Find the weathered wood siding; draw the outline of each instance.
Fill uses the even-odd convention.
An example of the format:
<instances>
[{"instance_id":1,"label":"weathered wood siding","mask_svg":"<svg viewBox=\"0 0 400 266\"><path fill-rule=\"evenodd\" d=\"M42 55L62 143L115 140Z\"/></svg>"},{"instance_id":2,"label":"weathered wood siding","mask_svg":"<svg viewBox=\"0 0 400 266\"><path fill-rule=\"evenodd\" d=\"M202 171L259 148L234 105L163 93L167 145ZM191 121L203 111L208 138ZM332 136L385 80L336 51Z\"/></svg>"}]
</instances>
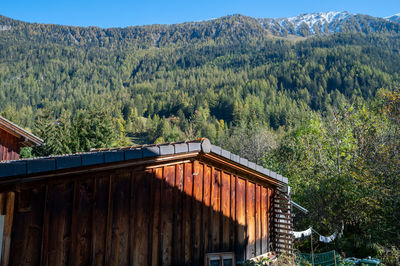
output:
<instances>
[{"instance_id":1,"label":"weathered wood siding","mask_svg":"<svg viewBox=\"0 0 400 266\"><path fill-rule=\"evenodd\" d=\"M19 159L19 154L20 148L18 142L19 142L18 138L11 134L1 129L0 130L0 161L9 160L15 160Z\"/></svg>"},{"instance_id":2,"label":"weathered wood siding","mask_svg":"<svg viewBox=\"0 0 400 266\"><path fill-rule=\"evenodd\" d=\"M72 176L42 183L30 183L22 186L15 196L15 209L11 242L10 265L203 265L204 254L208 252L235 251L238 261L262 254L269 250L269 207L273 189L265 187L202 162L194 161L152 168L144 170L128 168L78 176Z\"/></svg>"}]
</instances>

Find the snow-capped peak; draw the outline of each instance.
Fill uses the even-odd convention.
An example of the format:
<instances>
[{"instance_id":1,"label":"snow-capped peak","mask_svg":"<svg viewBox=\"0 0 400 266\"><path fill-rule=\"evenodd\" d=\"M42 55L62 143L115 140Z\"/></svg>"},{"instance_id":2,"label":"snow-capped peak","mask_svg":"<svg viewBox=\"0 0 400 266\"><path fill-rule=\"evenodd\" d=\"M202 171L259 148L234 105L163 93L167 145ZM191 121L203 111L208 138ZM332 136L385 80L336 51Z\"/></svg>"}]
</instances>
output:
<instances>
[{"instance_id":1,"label":"snow-capped peak","mask_svg":"<svg viewBox=\"0 0 400 266\"><path fill-rule=\"evenodd\" d=\"M400 13L398 13L391 16L385 17L383 18L393 22L400 22Z\"/></svg>"},{"instance_id":2,"label":"snow-capped peak","mask_svg":"<svg viewBox=\"0 0 400 266\"><path fill-rule=\"evenodd\" d=\"M330 11L332 12L323 12L307 14L303 14L293 17L285 18L292 23L296 24L305 23L311 28L318 22L323 23L331 23L335 20L341 20L349 16L349 13L345 11L343 12L336 12ZM280 20L285 20L284 18L280 18L282 19L277 19Z\"/></svg>"},{"instance_id":3,"label":"snow-capped peak","mask_svg":"<svg viewBox=\"0 0 400 266\"><path fill-rule=\"evenodd\" d=\"M294 25L296 29L304 23L310 28L311 32L315 33L314 32L314 26L318 27L323 25L327 23L327 24L331 24L334 21L341 21L348 17L350 13L346 12L320 12L318 13L304 14L294 17L287 18L286 20L290 22Z\"/></svg>"},{"instance_id":4,"label":"snow-capped peak","mask_svg":"<svg viewBox=\"0 0 400 266\"><path fill-rule=\"evenodd\" d=\"M271 30L281 32L287 30L289 34L301 34L300 32L305 30L311 34L322 33L329 34L327 33L339 32L341 23L349 17L353 15L345 11L339 12L329 11L331 12L323 12L303 14L293 17L286 18L268 19L262 21L263 25ZM304 23L308 27L308 29L304 29Z\"/></svg>"},{"instance_id":5,"label":"snow-capped peak","mask_svg":"<svg viewBox=\"0 0 400 266\"><path fill-rule=\"evenodd\" d=\"M385 17L383 17L387 19L393 17L394 17L398 16L396 17L400 16L400 13L398 13L393 15Z\"/></svg>"}]
</instances>

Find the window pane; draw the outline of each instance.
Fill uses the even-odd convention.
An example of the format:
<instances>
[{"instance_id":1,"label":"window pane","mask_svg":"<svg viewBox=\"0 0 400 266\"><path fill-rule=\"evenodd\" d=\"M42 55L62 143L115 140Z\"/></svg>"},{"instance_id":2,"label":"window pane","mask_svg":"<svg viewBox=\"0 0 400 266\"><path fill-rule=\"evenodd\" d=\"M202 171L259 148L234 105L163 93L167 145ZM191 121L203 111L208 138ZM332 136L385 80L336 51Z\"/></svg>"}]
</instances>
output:
<instances>
[{"instance_id":1,"label":"window pane","mask_svg":"<svg viewBox=\"0 0 400 266\"><path fill-rule=\"evenodd\" d=\"M232 259L224 259L223 262L223 266L233 266L232 263Z\"/></svg>"},{"instance_id":2,"label":"window pane","mask_svg":"<svg viewBox=\"0 0 400 266\"><path fill-rule=\"evenodd\" d=\"M220 260L218 259L213 259L211 260L210 261L210 266L219 266L219 264Z\"/></svg>"}]
</instances>

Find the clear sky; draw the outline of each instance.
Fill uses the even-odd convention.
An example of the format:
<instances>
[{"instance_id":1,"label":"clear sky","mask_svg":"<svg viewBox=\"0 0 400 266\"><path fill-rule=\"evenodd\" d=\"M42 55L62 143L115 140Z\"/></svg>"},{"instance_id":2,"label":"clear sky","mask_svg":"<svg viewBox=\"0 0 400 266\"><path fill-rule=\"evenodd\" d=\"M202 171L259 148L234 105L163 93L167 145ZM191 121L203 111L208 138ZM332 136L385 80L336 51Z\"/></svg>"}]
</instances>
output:
<instances>
[{"instance_id":1,"label":"clear sky","mask_svg":"<svg viewBox=\"0 0 400 266\"><path fill-rule=\"evenodd\" d=\"M231 14L241 14L261 18L289 17L304 13L324 11L345 11L381 17L392 15L400 12L400 0L273 0L192 0L106 0L2 0L0 4L0 14L9 17L29 22L50 23L57 24L81 26L120 27L150 24L168 24L211 19Z\"/></svg>"}]
</instances>

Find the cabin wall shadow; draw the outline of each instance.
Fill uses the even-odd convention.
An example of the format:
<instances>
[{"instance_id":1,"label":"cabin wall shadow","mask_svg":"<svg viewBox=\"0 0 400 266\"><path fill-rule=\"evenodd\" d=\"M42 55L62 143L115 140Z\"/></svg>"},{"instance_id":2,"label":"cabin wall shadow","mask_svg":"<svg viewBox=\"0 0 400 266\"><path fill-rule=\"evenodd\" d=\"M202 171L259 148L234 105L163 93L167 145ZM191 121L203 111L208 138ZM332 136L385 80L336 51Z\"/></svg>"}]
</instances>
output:
<instances>
[{"instance_id":1,"label":"cabin wall shadow","mask_svg":"<svg viewBox=\"0 0 400 266\"><path fill-rule=\"evenodd\" d=\"M9 265L204 265L204 254L210 252L234 251L238 261L265 253L270 250L269 246L270 208L273 188L265 187L202 162L196 161L151 168L126 168L63 178L21 185L16 193Z\"/></svg>"},{"instance_id":2,"label":"cabin wall shadow","mask_svg":"<svg viewBox=\"0 0 400 266\"><path fill-rule=\"evenodd\" d=\"M17 160L19 159L19 155L20 149L19 144L22 140L9 133L1 129L0 130L0 161L11 160Z\"/></svg>"}]
</instances>

